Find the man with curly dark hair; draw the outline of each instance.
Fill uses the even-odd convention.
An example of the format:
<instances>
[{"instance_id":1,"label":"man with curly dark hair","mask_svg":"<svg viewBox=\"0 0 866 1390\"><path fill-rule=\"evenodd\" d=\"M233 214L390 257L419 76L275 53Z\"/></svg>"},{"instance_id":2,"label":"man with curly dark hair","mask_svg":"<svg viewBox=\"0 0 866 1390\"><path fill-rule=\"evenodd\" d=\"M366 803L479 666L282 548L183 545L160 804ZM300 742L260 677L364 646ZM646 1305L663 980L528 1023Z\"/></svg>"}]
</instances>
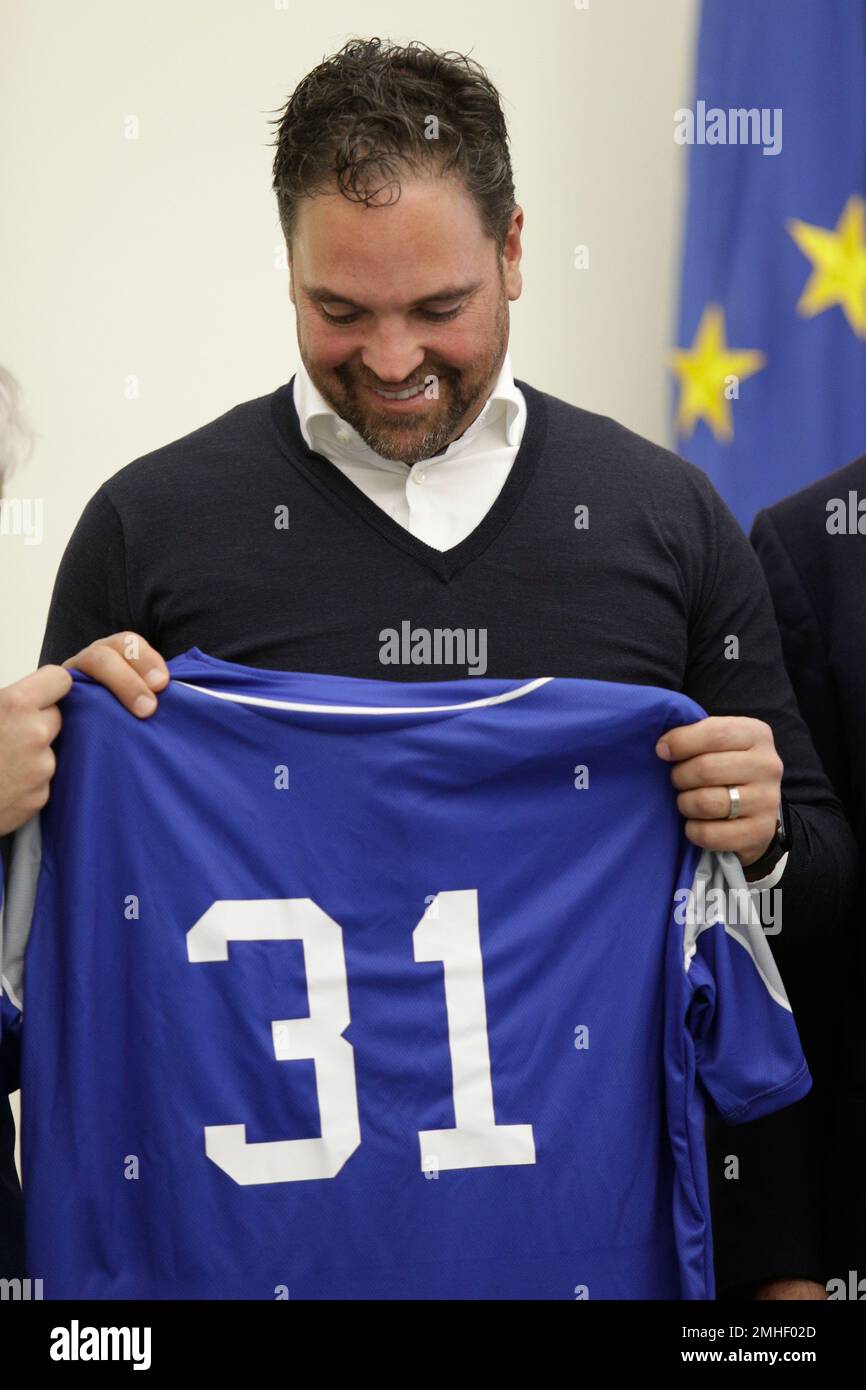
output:
<instances>
[{"instance_id":1,"label":"man with curly dark hair","mask_svg":"<svg viewBox=\"0 0 866 1390\"><path fill-rule=\"evenodd\" d=\"M497 90L474 60L423 46L354 39L303 78L278 120L273 182L285 238L302 367L291 381L129 465L104 484L87 506L60 565L42 655L101 679L134 713L147 718L168 678L163 660L198 645L211 655L252 666L412 681L466 675L459 663L432 672L408 646L395 661L383 634L398 630L484 632L488 676L558 675L684 691L709 712L707 718L668 733L656 751L670 763L687 837L702 848L736 854L753 888L786 887L784 929L773 943L783 974L806 979L813 961L830 957L855 889L855 853L850 830L811 744L786 676L768 591L750 544L702 472L614 422L566 403L512 376L509 350L509 303L520 297L523 212L516 204L505 123ZM737 1277L750 1287L801 1297L820 1297L823 1262L800 1223L813 1175L800 1172L790 1143L778 1156L778 1181L754 1197L754 1219L743 1232ZM726 1140L744 1155L742 1182L749 1182L748 1134Z\"/></svg>"},{"instance_id":2,"label":"man with curly dark hair","mask_svg":"<svg viewBox=\"0 0 866 1390\"><path fill-rule=\"evenodd\" d=\"M337 58L315 68L293 93L280 119L273 178L281 224L291 256L291 295L297 311L299 351L312 383L378 456L410 465L440 453L473 422L487 399L508 349L508 302L520 297L520 232L524 217L515 200L507 133L498 95L478 64L454 54L441 55L417 43L397 53L377 41L348 43ZM405 310L407 294L435 338L421 362L418 347L410 364L387 327ZM396 385L417 392L412 405L392 404L382 393ZM391 206L402 201L399 220L374 216L373 210ZM365 351L346 353L353 328ZM363 323L375 319L376 341ZM434 222L429 215L431 197L439 214ZM382 283L381 265L388 264L387 282ZM443 222L450 227L447 242L441 235Z\"/></svg>"}]
</instances>

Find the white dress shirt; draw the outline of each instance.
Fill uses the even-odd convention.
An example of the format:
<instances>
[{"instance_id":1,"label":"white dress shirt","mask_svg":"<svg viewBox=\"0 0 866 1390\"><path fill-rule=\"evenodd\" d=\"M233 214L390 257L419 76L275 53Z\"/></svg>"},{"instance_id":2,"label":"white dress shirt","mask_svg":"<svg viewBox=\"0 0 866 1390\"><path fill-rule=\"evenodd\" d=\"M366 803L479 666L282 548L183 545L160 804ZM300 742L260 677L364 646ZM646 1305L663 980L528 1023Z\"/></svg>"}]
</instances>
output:
<instances>
[{"instance_id":1,"label":"white dress shirt","mask_svg":"<svg viewBox=\"0 0 866 1390\"><path fill-rule=\"evenodd\" d=\"M486 404L464 433L440 454L411 466L382 458L363 441L353 427L337 416L315 387L302 363L295 377L293 396L303 437L310 448L324 456L352 481L366 496L411 533L435 549L445 551L457 545L477 527L501 491L520 447L526 420L526 401L514 382L509 353Z\"/></svg>"}]
</instances>

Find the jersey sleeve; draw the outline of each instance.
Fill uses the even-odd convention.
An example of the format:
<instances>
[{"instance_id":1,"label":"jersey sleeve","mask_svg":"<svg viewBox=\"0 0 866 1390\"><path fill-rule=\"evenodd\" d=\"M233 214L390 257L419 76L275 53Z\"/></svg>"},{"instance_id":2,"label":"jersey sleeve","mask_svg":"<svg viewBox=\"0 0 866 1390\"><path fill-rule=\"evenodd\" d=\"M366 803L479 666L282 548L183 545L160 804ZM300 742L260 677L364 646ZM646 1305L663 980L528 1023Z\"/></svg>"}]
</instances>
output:
<instances>
[{"instance_id":1,"label":"jersey sleeve","mask_svg":"<svg viewBox=\"0 0 866 1390\"><path fill-rule=\"evenodd\" d=\"M20 1082L20 1039L23 1005L23 960L32 925L41 860L41 822L38 814L10 836L4 837L2 860L0 864L0 1076L7 1092L18 1089Z\"/></svg>"},{"instance_id":2,"label":"jersey sleeve","mask_svg":"<svg viewBox=\"0 0 866 1390\"><path fill-rule=\"evenodd\" d=\"M682 929L683 968L686 976L685 1024L693 1044L696 1073L727 1124L739 1124L765 1116L802 1098L813 1084L787 996L760 919L755 893L751 892L736 854L703 852L686 907Z\"/></svg>"}]
</instances>

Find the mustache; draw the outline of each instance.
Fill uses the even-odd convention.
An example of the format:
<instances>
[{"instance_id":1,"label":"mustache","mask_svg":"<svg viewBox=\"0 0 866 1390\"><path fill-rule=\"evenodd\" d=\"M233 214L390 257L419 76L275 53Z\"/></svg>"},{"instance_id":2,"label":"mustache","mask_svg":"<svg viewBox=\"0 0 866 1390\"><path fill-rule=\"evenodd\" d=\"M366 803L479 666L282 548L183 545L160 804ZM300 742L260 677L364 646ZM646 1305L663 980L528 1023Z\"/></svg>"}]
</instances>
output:
<instances>
[{"instance_id":1,"label":"mustache","mask_svg":"<svg viewBox=\"0 0 866 1390\"><path fill-rule=\"evenodd\" d=\"M432 370L426 371L420 380L410 381L399 383L383 383L376 381L361 380L356 383L354 379L348 371L337 369L337 373L343 381L344 385L351 386L356 384L387 392L396 392L413 389L420 387L426 387L431 377L440 383L448 380L448 374Z\"/></svg>"}]
</instances>

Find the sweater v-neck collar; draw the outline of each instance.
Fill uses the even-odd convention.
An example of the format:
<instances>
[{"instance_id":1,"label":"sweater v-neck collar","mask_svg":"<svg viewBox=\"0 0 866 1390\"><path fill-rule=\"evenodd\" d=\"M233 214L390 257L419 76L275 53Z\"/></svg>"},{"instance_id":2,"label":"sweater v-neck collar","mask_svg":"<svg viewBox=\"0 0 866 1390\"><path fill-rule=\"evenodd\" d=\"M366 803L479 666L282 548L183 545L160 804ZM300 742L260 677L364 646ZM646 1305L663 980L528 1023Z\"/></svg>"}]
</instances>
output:
<instances>
[{"instance_id":1,"label":"sweater v-neck collar","mask_svg":"<svg viewBox=\"0 0 866 1390\"><path fill-rule=\"evenodd\" d=\"M527 415L522 441L502 489L487 512L472 532L456 545L445 551L440 551L413 535L373 502L328 459L308 448L301 431L293 398L294 377L271 395L272 418L283 450L311 485L361 522L373 528L384 540L400 549L446 582L475 559L496 539L515 511L538 465L546 441L547 411L543 393L514 378L526 401Z\"/></svg>"}]
</instances>

